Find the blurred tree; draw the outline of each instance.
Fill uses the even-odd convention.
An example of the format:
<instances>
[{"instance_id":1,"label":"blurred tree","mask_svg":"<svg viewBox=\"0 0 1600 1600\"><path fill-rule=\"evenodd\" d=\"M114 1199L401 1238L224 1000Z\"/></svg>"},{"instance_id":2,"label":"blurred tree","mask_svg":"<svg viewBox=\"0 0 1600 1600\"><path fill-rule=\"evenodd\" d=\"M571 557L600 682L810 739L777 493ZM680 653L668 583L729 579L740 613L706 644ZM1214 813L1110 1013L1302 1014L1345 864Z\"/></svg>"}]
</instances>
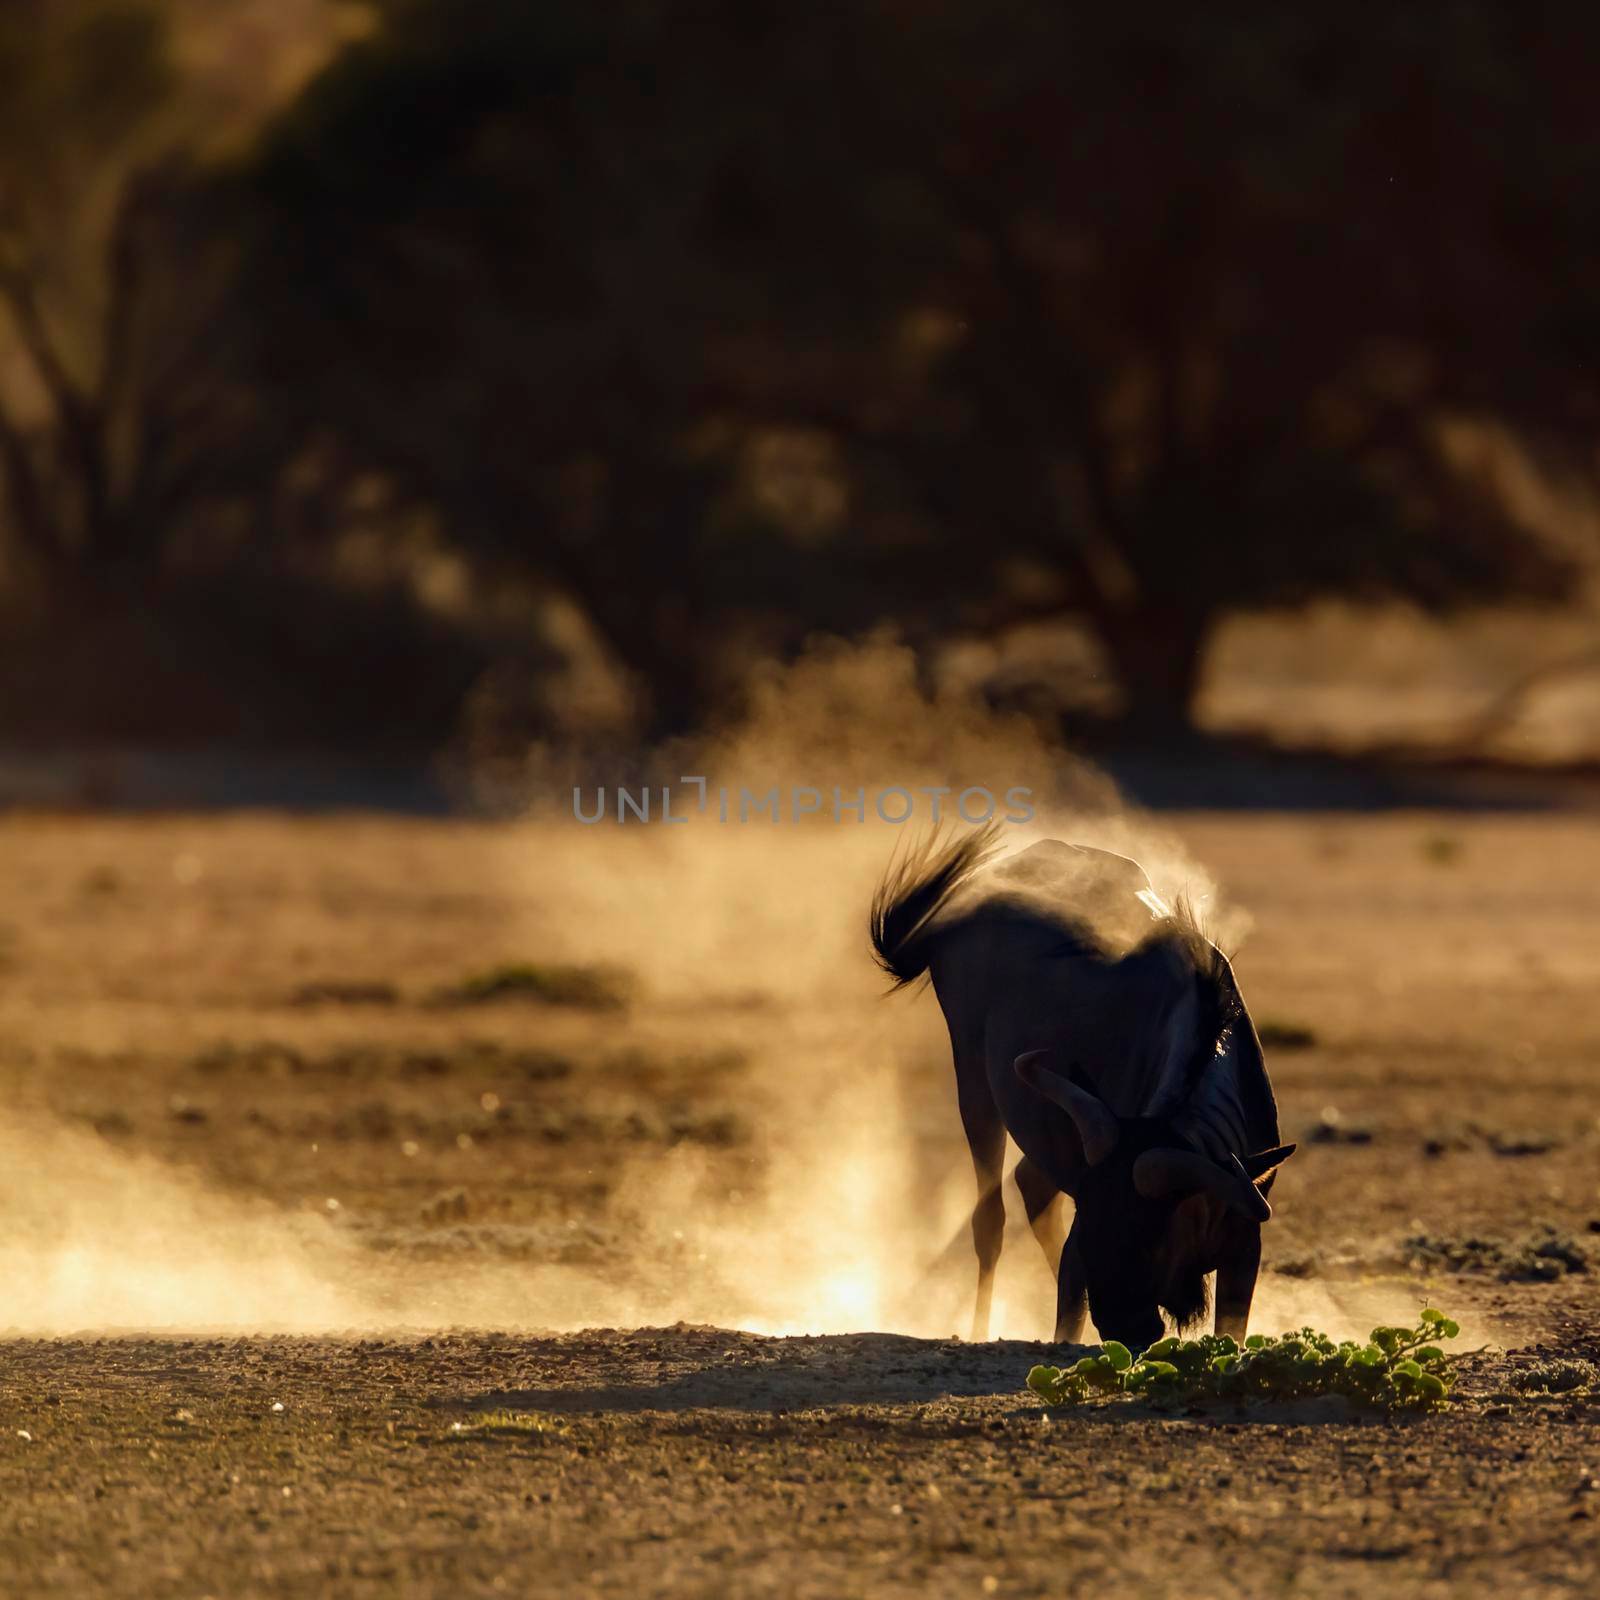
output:
<instances>
[{"instance_id":1,"label":"blurred tree","mask_svg":"<svg viewBox=\"0 0 1600 1600\"><path fill-rule=\"evenodd\" d=\"M403 565L346 575L333 546L373 523L411 538L416 529L372 481L371 463L354 460L298 408L271 408L256 383L258 324L241 297L238 266L247 224L219 173L275 92L271 64L254 59L250 94L240 93L224 9L131 3L122 0L29 0L0 9L0 529L6 534L0 715L9 738L146 740L169 737L438 744L489 657L470 625L427 609ZM318 19L303 7L285 47L301 55L319 46ZM193 59L210 51L215 82L197 83Z\"/></svg>"},{"instance_id":2,"label":"blurred tree","mask_svg":"<svg viewBox=\"0 0 1600 1600\"><path fill-rule=\"evenodd\" d=\"M29 2L0 14L0 471L7 525L22 556L46 582L77 588L148 561L200 496L230 470L242 482L261 461L240 459L243 440L264 438L259 417L243 418L249 395L223 381L222 242L201 227L187 203L191 187L175 117L175 79L162 18L149 6Z\"/></svg>"},{"instance_id":3,"label":"blurred tree","mask_svg":"<svg viewBox=\"0 0 1600 1600\"><path fill-rule=\"evenodd\" d=\"M1130 718L1169 727L1190 714L1209 633L1228 612L1333 594L1403 597L1432 608L1566 593L1573 561L1524 527L1495 473L1495 436L1592 473L1599 327L1600 148L1586 134L1600 14L1513 12L1481 0L1355 15L1345 6L1069 8L1022 0L882 0L813 9L729 0L638 0L602 9L567 0L380 0L376 30L344 52L273 127L246 182L264 204L251 260L273 406L313 417L406 492L440 507L464 544L571 596L651 692L657 729L683 727L714 705L740 655L889 616L921 638L1067 612L1088 620L1117 670Z\"/></svg>"},{"instance_id":4,"label":"blurred tree","mask_svg":"<svg viewBox=\"0 0 1600 1600\"><path fill-rule=\"evenodd\" d=\"M273 335L264 346L275 404L315 419L407 493L443 508L453 533L484 562L526 572L575 601L646 693L657 729L684 728L718 700L741 638L792 646L810 627L866 625L876 612L850 569L880 557L875 546L841 539L838 515L821 509L797 535L772 505L773 454L813 452L812 487L828 475L838 430L820 431L767 382L774 328L793 349L824 325L786 297L793 277L769 283L739 253L719 250L718 196L749 123L776 134L758 82L714 68L695 82L674 75L696 57L661 37L671 17L650 7L388 4L383 28L345 53L273 130L254 178L265 200L252 295ZM797 165L806 182L824 173L806 156Z\"/></svg>"},{"instance_id":5,"label":"blurred tree","mask_svg":"<svg viewBox=\"0 0 1600 1600\"><path fill-rule=\"evenodd\" d=\"M1493 473L1507 458L1486 445L1491 423L1593 476L1596 391L1592 365L1596 280L1588 269L1600 219L1595 145L1581 136L1600 34L1592 20L1556 36L1539 17L1483 4L1390 7L1379 17L1328 4L1262 16L1247 8L1060 8L1013 4L942 7L939 19L906 31L902 66L883 75L878 117L899 164L927 194L940 272L924 291L957 334L931 385L962 423L936 440L921 478L970 528L998 520L1003 544L1059 577L1067 600L1089 618L1117 669L1132 716L1173 723L1191 709L1208 634L1227 612L1336 594L1403 597L1430 609L1568 593L1577 569L1569 554L1529 534ZM1475 461L1463 455L1463 436L1485 443Z\"/></svg>"}]
</instances>

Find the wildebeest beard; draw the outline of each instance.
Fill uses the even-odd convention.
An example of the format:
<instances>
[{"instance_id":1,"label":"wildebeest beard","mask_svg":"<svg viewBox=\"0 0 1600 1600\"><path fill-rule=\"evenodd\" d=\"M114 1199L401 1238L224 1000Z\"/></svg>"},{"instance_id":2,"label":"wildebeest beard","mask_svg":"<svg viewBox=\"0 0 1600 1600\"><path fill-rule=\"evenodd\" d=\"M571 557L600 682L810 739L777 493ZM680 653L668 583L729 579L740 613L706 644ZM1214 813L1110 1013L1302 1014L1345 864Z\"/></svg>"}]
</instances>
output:
<instances>
[{"instance_id":1,"label":"wildebeest beard","mask_svg":"<svg viewBox=\"0 0 1600 1600\"><path fill-rule=\"evenodd\" d=\"M1179 1332L1187 1332L1207 1319L1210 1308L1209 1284L1205 1273L1199 1269L1184 1266L1173 1269L1159 1291L1158 1302L1171 1319Z\"/></svg>"}]
</instances>

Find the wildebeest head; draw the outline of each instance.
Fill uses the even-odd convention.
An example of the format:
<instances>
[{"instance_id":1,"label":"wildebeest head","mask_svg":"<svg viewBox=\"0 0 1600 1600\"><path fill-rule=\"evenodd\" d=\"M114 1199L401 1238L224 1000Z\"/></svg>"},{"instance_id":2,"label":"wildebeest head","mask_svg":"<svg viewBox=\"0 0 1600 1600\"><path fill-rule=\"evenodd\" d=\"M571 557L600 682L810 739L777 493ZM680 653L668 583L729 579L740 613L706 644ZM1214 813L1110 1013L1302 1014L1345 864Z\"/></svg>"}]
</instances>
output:
<instances>
[{"instance_id":1,"label":"wildebeest head","mask_svg":"<svg viewBox=\"0 0 1600 1600\"><path fill-rule=\"evenodd\" d=\"M1091 1316L1103 1339L1116 1339L1138 1352L1163 1335L1163 1309L1180 1330L1193 1325L1208 1311L1205 1276L1217 1268L1231 1218L1257 1226L1272 1214L1261 1187L1295 1147L1283 1146L1220 1163L1195 1150L1168 1118L1119 1118L1090 1090L1043 1065L1048 1052L1034 1051L1019 1057L1014 1067L1022 1080L1070 1114L1078 1132L1087 1165L1075 1192L1076 1216L1073 1232L1085 1274Z\"/></svg>"}]
</instances>

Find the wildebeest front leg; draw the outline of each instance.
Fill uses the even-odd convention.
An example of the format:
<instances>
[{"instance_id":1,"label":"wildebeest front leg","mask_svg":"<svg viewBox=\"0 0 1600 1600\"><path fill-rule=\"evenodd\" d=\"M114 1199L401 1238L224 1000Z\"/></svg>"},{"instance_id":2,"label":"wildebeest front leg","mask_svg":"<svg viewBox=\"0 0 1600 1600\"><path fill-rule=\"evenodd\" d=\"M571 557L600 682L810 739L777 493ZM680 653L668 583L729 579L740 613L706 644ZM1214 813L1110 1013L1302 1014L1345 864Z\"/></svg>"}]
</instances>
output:
<instances>
[{"instance_id":1,"label":"wildebeest front leg","mask_svg":"<svg viewBox=\"0 0 1600 1600\"><path fill-rule=\"evenodd\" d=\"M1261 1233L1259 1223L1230 1215L1225 1223L1216 1279L1216 1333L1241 1341L1245 1338L1259 1267L1261 1252Z\"/></svg>"},{"instance_id":2,"label":"wildebeest front leg","mask_svg":"<svg viewBox=\"0 0 1600 1600\"><path fill-rule=\"evenodd\" d=\"M1022 1157L1014 1171L1013 1180L1022 1199L1030 1229L1044 1254L1053 1279L1059 1276L1060 1257L1065 1241L1064 1200L1056 1184L1027 1157Z\"/></svg>"},{"instance_id":3,"label":"wildebeest front leg","mask_svg":"<svg viewBox=\"0 0 1600 1600\"><path fill-rule=\"evenodd\" d=\"M1087 1316L1087 1278L1077 1237L1076 1220L1061 1252L1057 1281L1058 1286L1055 1337L1057 1343L1077 1343L1081 1340Z\"/></svg>"}]
</instances>

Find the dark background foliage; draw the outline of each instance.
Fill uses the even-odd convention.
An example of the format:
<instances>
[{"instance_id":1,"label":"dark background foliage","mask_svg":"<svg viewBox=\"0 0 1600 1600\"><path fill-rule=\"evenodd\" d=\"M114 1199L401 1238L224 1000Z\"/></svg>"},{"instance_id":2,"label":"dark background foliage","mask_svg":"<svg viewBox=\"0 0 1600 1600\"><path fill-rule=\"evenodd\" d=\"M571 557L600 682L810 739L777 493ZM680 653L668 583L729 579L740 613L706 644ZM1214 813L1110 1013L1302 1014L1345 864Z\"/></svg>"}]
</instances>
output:
<instances>
[{"instance_id":1,"label":"dark background foliage","mask_svg":"<svg viewBox=\"0 0 1600 1600\"><path fill-rule=\"evenodd\" d=\"M13 737L216 738L434 749L490 698L497 739L575 731L549 610L566 615L620 687L615 722L639 740L692 730L730 708L752 663L889 624L923 654L1045 620L1085 632L1115 687L1101 713L1144 733L1186 726L1219 624L1332 595L1430 610L1570 601L1584 584L1583 542L1528 515L1518 472L1587 494L1596 464L1600 156L1592 108L1600 22L1587 7L1080 5L879 1L809 8L736 1L402 0L295 12L318 23L316 66L282 85L236 39L224 74L195 73L195 8L35 0L0 19L0 506L10 583L3 701Z\"/></svg>"}]
</instances>

